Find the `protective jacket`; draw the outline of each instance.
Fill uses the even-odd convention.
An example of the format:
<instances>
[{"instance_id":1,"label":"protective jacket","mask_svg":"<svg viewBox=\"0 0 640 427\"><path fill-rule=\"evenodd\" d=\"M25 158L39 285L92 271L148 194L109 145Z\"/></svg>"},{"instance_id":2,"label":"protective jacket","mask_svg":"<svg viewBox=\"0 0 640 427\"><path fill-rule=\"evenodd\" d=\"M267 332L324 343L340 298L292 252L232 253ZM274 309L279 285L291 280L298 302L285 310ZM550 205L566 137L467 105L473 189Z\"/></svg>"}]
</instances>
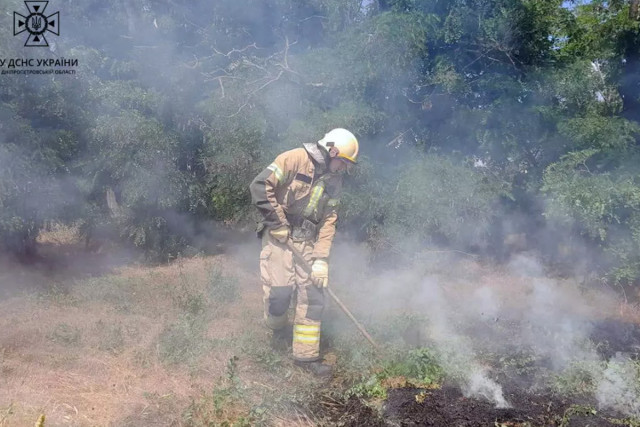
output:
<instances>
[{"instance_id":1,"label":"protective jacket","mask_svg":"<svg viewBox=\"0 0 640 427\"><path fill-rule=\"evenodd\" d=\"M312 258L328 258L335 231L337 216L336 209L338 205L343 180L340 175L330 173L328 169L329 156L314 143L308 143L299 148L282 153L262 172L254 179L250 186L252 201L264 217L263 224L264 228L275 228L285 225L291 227L293 240L313 242Z\"/></svg>"}]
</instances>

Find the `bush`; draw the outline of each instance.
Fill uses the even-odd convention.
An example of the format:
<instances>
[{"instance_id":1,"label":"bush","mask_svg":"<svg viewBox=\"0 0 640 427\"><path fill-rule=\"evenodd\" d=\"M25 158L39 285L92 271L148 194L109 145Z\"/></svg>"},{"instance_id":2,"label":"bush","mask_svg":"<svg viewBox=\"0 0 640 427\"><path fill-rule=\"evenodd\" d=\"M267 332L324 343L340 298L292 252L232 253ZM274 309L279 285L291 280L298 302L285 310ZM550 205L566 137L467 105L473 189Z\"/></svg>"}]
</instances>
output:
<instances>
[{"instance_id":1,"label":"bush","mask_svg":"<svg viewBox=\"0 0 640 427\"><path fill-rule=\"evenodd\" d=\"M437 155L418 155L398 168L397 174L388 174L392 177L386 182L366 179L374 173L365 169L365 184L356 186L356 191L348 190L343 203L349 221L364 211L367 232L375 245L379 239L397 245L399 235L406 242L408 237L419 245L438 243L462 247L485 246L491 222L495 215L500 196L506 193L498 182L480 169L470 167L458 162L454 158ZM381 193L385 194L386 200L371 203L371 198Z\"/></svg>"},{"instance_id":2,"label":"bush","mask_svg":"<svg viewBox=\"0 0 640 427\"><path fill-rule=\"evenodd\" d=\"M409 351L405 357L395 360L390 364L384 368L383 372L387 377L396 376L402 376L421 384L428 385L439 383L443 379L444 371L440 365L434 351L428 348L423 347Z\"/></svg>"},{"instance_id":3,"label":"bush","mask_svg":"<svg viewBox=\"0 0 640 427\"><path fill-rule=\"evenodd\" d=\"M562 160L548 167L544 175L544 185L542 189L549 197L546 212L548 218L573 229L598 246L605 256L605 263L601 259L596 265L605 269L607 279L616 284L631 284L640 279L640 185L637 180L636 169L640 157L639 153L627 152L609 153L605 155L601 150L589 149L565 155ZM609 163L608 172L598 172L604 162Z\"/></svg>"}]
</instances>

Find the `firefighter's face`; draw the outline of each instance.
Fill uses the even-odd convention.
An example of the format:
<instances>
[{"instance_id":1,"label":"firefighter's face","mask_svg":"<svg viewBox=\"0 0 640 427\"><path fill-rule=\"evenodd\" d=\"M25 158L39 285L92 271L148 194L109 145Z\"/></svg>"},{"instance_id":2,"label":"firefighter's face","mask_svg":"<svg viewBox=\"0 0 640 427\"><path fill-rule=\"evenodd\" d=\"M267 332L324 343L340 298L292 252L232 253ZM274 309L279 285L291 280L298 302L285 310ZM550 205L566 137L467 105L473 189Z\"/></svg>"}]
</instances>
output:
<instances>
[{"instance_id":1,"label":"firefighter's face","mask_svg":"<svg viewBox=\"0 0 640 427\"><path fill-rule=\"evenodd\" d=\"M331 173L342 174L351 170L353 164L347 160L343 159L339 157L333 157L330 162L329 167Z\"/></svg>"}]
</instances>

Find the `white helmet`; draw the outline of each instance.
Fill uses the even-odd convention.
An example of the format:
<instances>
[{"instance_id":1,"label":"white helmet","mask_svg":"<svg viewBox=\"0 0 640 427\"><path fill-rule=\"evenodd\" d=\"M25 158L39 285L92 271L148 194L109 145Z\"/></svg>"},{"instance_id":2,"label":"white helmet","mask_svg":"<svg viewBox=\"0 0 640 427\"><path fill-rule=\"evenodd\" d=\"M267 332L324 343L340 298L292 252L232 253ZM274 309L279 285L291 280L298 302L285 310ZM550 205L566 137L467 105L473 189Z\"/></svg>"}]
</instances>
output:
<instances>
[{"instance_id":1,"label":"white helmet","mask_svg":"<svg viewBox=\"0 0 640 427\"><path fill-rule=\"evenodd\" d=\"M319 142L317 143L328 151L332 146L339 150L337 157L345 159L353 163L356 163L359 147L356 137L348 130L341 128L337 128L328 132Z\"/></svg>"}]
</instances>

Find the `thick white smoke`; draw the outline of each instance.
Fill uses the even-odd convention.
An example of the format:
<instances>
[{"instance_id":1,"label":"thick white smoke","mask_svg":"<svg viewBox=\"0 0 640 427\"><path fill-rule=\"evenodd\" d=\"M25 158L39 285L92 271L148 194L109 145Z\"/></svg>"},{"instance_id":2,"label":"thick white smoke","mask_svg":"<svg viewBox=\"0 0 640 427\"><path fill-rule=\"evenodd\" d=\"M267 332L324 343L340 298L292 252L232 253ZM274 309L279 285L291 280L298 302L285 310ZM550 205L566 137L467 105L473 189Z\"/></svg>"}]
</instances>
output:
<instances>
[{"instance_id":1,"label":"thick white smoke","mask_svg":"<svg viewBox=\"0 0 640 427\"><path fill-rule=\"evenodd\" d=\"M640 366L639 362L635 362L619 354L615 358L611 359L604 369L598 382L595 395L601 408L612 408L622 412L629 416L640 417L640 384L637 380L640 373Z\"/></svg>"}]
</instances>

